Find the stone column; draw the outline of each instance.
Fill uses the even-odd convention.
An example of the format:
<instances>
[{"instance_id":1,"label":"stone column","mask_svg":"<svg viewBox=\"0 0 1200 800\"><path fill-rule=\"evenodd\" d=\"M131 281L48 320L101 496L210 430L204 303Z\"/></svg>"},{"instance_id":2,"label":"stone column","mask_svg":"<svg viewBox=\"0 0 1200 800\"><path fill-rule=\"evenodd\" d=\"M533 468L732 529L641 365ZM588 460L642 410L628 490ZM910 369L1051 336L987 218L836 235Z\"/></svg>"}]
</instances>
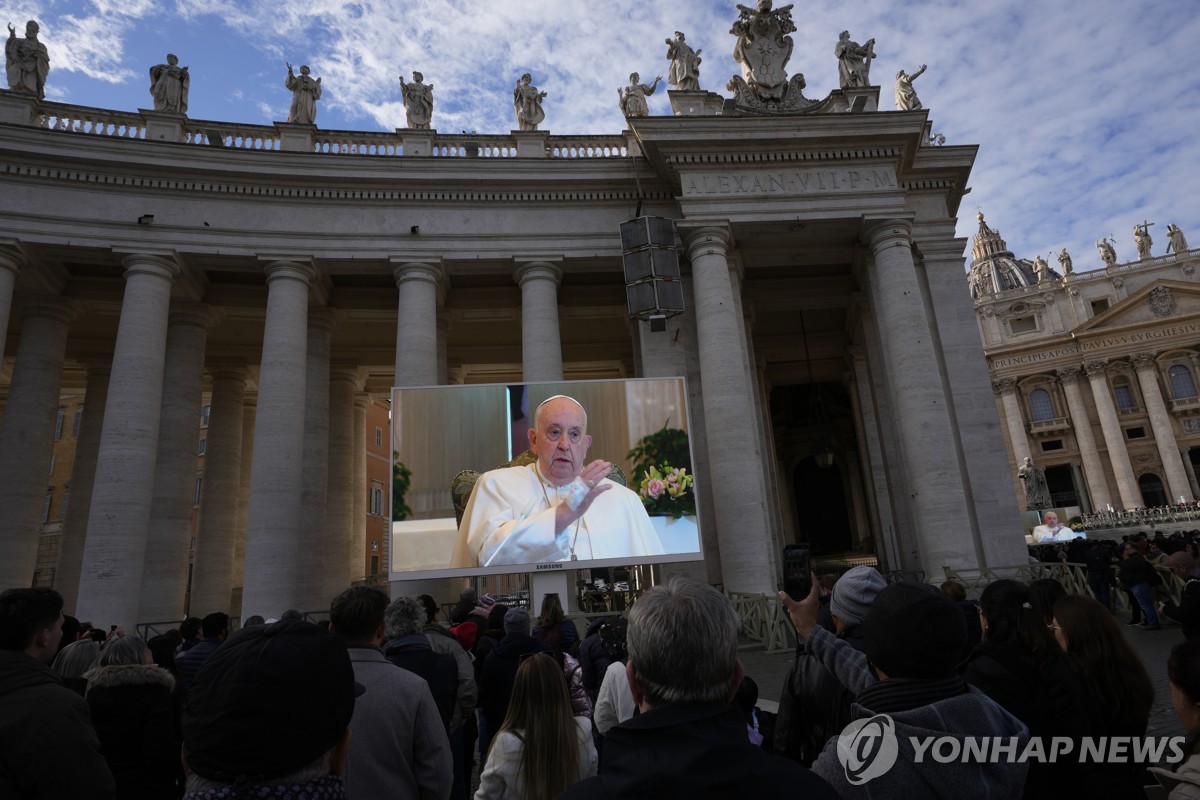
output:
<instances>
[{"instance_id":1,"label":"stone column","mask_svg":"<svg viewBox=\"0 0 1200 800\"><path fill-rule=\"evenodd\" d=\"M304 420L302 490L301 502L303 514L298 551L299 567L297 572L296 601L297 607L305 610L327 608L335 595L327 593L323 575L329 565L321 559L321 541L328 536L327 507L330 446L330 355L331 333L334 322L333 312L326 308L310 310L308 323L306 394Z\"/></svg>"},{"instance_id":2,"label":"stone column","mask_svg":"<svg viewBox=\"0 0 1200 800\"><path fill-rule=\"evenodd\" d=\"M993 380L993 389L1000 395L1003 410L1006 429L1015 460L1018 464L1027 456L1033 456L1028 440L1016 388L1017 382L1015 378L1010 377Z\"/></svg>"},{"instance_id":3,"label":"stone column","mask_svg":"<svg viewBox=\"0 0 1200 800\"><path fill-rule=\"evenodd\" d=\"M247 373L246 365L238 363L218 363L211 367L212 380L211 411L207 435L202 503L193 568L190 609L197 617L217 611L232 613L232 591L234 584L234 551L242 483L244 410Z\"/></svg>"},{"instance_id":4,"label":"stone column","mask_svg":"<svg viewBox=\"0 0 1200 800\"><path fill-rule=\"evenodd\" d=\"M1192 492L1194 497L1200 497L1200 484L1198 484L1196 473L1190 457L1190 448L1180 448L1181 460L1187 475Z\"/></svg>"},{"instance_id":5,"label":"stone column","mask_svg":"<svg viewBox=\"0 0 1200 800\"><path fill-rule=\"evenodd\" d=\"M438 287L442 272L441 263L403 262L395 265L393 270L399 294L396 336L395 386L423 386L436 385L438 381Z\"/></svg>"},{"instance_id":6,"label":"stone column","mask_svg":"<svg viewBox=\"0 0 1200 800\"><path fill-rule=\"evenodd\" d=\"M897 570L901 568L900 550L896 542L896 526L893 519L884 454L867 363L861 347L853 346L847 349L852 367L849 384L860 462L867 478L865 482L868 507L875 534L875 549L882 570Z\"/></svg>"},{"instance_id":7,"label":"stone column","mask_svg":"<svg viewBox=\"0 0 1200 800\"><path fill-rule=\"evenodd\" d=\"M1057 377L1063 389L1072 425L1083 463L1083 470L1085 482L1081 484L1083 495L1090 495L1092 506L1098 509L1105 508L1112 502L1112 496L1106 478L1102 460L1093 435L1092 424L1080 387L1081 371L1079 367L1072 366L1057 370Z\"/></svg>"},{"instance_id":8,"label":"stone column","mask_svg":"<svg viewBox=\"0 0 1200 800\"><path fill-rule=\"evenodd\" d=\"M1157 447L1165 474L1170 503L1175 503L1181 496L1186 501L1193 500L1192 490L1179 452L1172 422L1164 401L1158 379L1158 366L1153 353L1138 353L1131 356L1130 360L1136 371Z\"/></svg>"},{"instance_id":9,"label":"stone column","mask_svg":"<svg viewBox=\"0 0 1200 800\"><path fill-rule=\"evenodd\" d=\"M180 268L172 258L138 254L124 258L126 282L116 342L89 517L77 608L96 622L121 625L133 632L138 619L155 479L171 291Z\"/></svg>"},{"instance_id":10,"label":"stone column","mask_svg":"<svg viewBox=\"0 0 1200 800\"><path fill-rule=\"evenodd\" d=\"M188 304L174 308L169 319L153 495L144 562L139 621L180 620L184 615L188 558L203 388L204 360L207 330L213 319L207 307L197 304ZM201 616L215 610L202 608Z\"/></svg>"},{"instance_id":11,"label":"stone column","mask_svg":"<svg viewBox=\"0 0 1200 800\"><path fill-rule=\"evenodd\" d=\"M1083 513L1092 513L1092 505L1089 498L1086 480L1085 480L1082 466L1080 462L1072 461L1069 465L1071 470L1073 481L1078 490L1080 505Z\"/></svg>"},{"instance_id":12,"label":"stone column","mask_svg":"<svg viewBox=\"0 0 1200 800\"><path fill-rule=\"evenodd\" d=\"M321 541L322 557L326 566L324 570L324 589L331 599L350 585L351 568L350 553L358 522L355 516L355 459L358 448L355 439L355 396L361 385L361 379L357 367L348 365L336 365L331 374L328 422L329 434L328 500L326 534Z\"/></svg>"},{"instance_id":13,"label":"stone column","mask_svg":"<svg viewBox=\"0 0 1200 800\"><path fill-rule=\"evenodd\" d=\"M446 385L448 381L449 368L448 357L448 338L451 319L450 312L444 307L438 308L437 319L437 385Z\"/></svg>"},{"instance_id":14,"label":"stone column","mask_svg":"<svg viewBox=\"0 0 1200 800\"><path fill-rule=\"evenodd\" d=\"M242 613L243 618L256 614L274 618L296 603L296 570L303 511L301 501L305 420L301 410L306 393L307 326L309 288L317 273L311 265L277 260L266 267L268 295L257 404L247 517Z\"/></svg>"},{"instance_id":15,"label":"stone column","mask_svg":"<svg viewBox=\"0 0 1200 800\"><path fill-rule=\"evenodd\" d=\"M234 531L232 582L233 610L243 618L247 615L241 614L241 600L244 581L245 549L249 499L250 478L252 465L255 424L257 416L257 394L248 392L242 410L241 468L237 512L237 522Z\"/></svg>"},{"instance_id":16,"label":"stone column","mask_svg":"<svg viewBox=\"0 0 1200 800\"><path fill-rule=\"evenodd\" d=\"M773 593L776 579L773 563L765 481L758 451L756 413L747 388L751 385L744 357L743 324L733 292L728 257L731 239L727 226L703 226L682 230L692 262L693 288L707 438L718 539L720 543L722 577L728 591Z\"/></svg>"},{"instance_id":17,"label":"stone column","mask_svg":"<svg viewBox=\"0 0 1200 800\"><path fill-rule=\"evenodd\" d=\"M365 559L367 532L367 501L368 487L366 463L366 410L371 402L370 396L359 392L354 399L354 473L353 522L352 535L349 541L348 560L351 580L359 580L366 574Z\"/></svg>"},{"instance_id":18,"label":"stone column","mask_svg":"<svg viewBox=\"0 0 1200 800\"><path fill-rule=\"evenodd\" d=\"M1141 495L1131 465L1122 430L1106 376L1107 360L1097 360L1085 363L1084 368L1091 386L1110 460L1116 480L1122 508L1129 510L1142 507Z\"/></svg>"},{"instance_id":19,"label":"stone column","mask_svg":"<svg viewBox=\"0 0 1200 800\"><path fill-rule=\"evenodd\" d=\"M969 508L961 461L953 456L930 458L930 442L954 443L957 439L939 358L924 301L924 294L913 258L910 223L903 220L885 220L867 232L874 260L869 271L868 282L872 309L878 326L881 353L888 366L888 382L900 455L907 481L903 493L909 506L920 546L920 556L926 575L936 575L943 565L975 566L985 556L978 530L963 531L964 509Z\"/></svg>"},{"instance_id":20,"label":"stone column","mask_svg":"<svg viewBox=\"0 0 1200 800\"><path fill-rule=\"evenodd\" d=\"M71 498L64 519L54 588L64 597L64 612L75 615L86 533L111 368L108 363L87 365L84 406L71 474Z\"/></svg>"},{"instance_id":21,"label":"stone column","mask_svg":"<svg viewBox=\"0 0 1200 800\"><path fill-rule=\"evenodd\" d=\"M559 381L564 377L558 309L557 290L563 272L558 266L544 261L528 261L518 265L513 275L522 289L522 349L523 377L525 381Z\"/></svg>"},{"instance_id":22,"label":"stone column","mask_svg":"<svg viewBox=\"0 0 1200 800\"><path fill-rule=\"evenodd\" d=\"M0 249L0 370L4 365L5 344L10 316L15 280L23 259L14 252L6 249Z\"/></svg>"},{"instance_id":23,"label":"stone column","mask_svg":"<svg viewBox=\"0 0 1200 800\"><path fill-rule=\"evenodd\" d=\"M31 585L35 568L42 513L54 444L53 437L68 329L74 314L66 298L48 297L28 297L21 304L22 327L3 422L0 426L0 588L27 587Z\"/></svg>"}]
</instances>

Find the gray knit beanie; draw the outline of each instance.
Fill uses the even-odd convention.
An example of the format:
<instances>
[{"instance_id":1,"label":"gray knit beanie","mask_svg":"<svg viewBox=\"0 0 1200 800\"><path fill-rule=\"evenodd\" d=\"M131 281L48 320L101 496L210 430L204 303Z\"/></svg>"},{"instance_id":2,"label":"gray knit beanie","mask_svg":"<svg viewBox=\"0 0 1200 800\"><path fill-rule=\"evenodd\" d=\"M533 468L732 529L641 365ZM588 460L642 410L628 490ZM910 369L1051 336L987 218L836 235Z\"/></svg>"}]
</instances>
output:
<instances>
[{"instance_id":1,"label":"gray knit beanie","mask_svg":"<svg viewBox=\"0 0 1200 800\"><path fill-rule=\"evenodd\" d=\"M885 579L875 568L868 566L858 566L843 574L834 585L830 606L831 613L842 620L848 627L860 624L871 608L879 591L887 585Z\"/></svg>"}]
</instances>

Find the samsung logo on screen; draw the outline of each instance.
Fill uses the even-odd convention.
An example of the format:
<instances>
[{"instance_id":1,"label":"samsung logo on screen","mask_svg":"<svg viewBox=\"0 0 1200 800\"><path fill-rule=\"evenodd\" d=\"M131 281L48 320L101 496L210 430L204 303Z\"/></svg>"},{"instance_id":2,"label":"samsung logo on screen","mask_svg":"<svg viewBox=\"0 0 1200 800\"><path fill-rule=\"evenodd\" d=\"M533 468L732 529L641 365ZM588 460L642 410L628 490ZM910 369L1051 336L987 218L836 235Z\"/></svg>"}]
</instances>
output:
<instances>
[{"instance_id":1,"label":"samsung logo on screen","mask_svg":"<svg viewBox=\"0 0 1200 800\"><path fill-rule=\"evenodd\" d=\"M552 570L556 569L560 570L564 568L562 563L548 563L546 564L540 564L536 565L536 570Z\"/></svg>"}]
</instances>

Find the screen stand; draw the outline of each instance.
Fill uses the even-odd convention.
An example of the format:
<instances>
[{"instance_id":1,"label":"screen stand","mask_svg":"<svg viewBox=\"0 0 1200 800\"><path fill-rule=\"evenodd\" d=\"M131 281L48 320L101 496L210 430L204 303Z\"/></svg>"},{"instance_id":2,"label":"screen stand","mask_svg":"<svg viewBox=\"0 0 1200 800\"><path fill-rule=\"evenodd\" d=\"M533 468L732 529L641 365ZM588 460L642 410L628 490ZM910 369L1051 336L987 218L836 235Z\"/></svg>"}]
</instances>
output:
<instances>
[{"instance_id":1,"label":"screen stand","mask_svg":"<svg viewBox=\"0 0 1200 800\"><path fill-rule=\"evenodd\" d=\"M529 573L528 578L530 590L530 616L536 621L541 612L543 597L547 594L557 593L563 606L564 612L569 613L569 603L572 596L569 592L570 583L567 578L574 576L574 571L562 570Z\"/></svg>"}]
</instances>

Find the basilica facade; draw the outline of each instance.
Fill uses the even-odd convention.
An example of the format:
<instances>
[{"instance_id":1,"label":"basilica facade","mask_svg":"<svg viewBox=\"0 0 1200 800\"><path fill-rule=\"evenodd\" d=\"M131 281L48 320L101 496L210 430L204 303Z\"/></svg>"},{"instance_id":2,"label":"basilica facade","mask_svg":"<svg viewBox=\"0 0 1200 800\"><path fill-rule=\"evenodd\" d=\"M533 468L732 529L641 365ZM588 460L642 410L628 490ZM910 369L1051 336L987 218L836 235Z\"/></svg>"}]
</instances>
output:
<instances>
[{"instance_id":1,"label":"basilica facade","mask_svg":"<svg viewBox=\"0 0 1200 800\"><path fill-rule=\"evenodd\" d=\"M1026 456L1045 473L1051 506L1076 514L1105 513L1188 503L1200 496L1197 473L1200 456L1200 396L1197 391L1200 362L1200 290L1196 275L1200 252L1189 250L1181 232L1170 225L1171 237L1154 249L1147 225L1139 226L1139 252L1126 252L1121 260L1109 240L1098 241L1098 254L1079 259L1062 252L1058 270L1039 257L1032 260L1015 257L1002 237L980 217L968 279L1004 431L1014 489L1024 491L1016 473Z\"/></svg>"},{"instance_id":2,"label":"basilica facade","mask_svg":"<svg viewBox=\"0 0 1200 800\"><path fill-rule=\"evenodd\" d=\"M71 609L126 625L179 615L186 582L201 397L211 398L191 607L274 616L285 607L320 608L338 588L363 577L366 407L394 386L677 375L687 379L705 561L672 567L733 591L774 593L784 544L806 541L817 552L873 552L882 567L939 577L943 566L1009 565L1024 560L1017 499L1003 445L1014 425L1000 426L972 303L962 292L964 242L954 226L977 148L931 142L928 111L879 111L877 87L848 87L786 114L742 108L703 90L671 92L674 116L629 118L629 130L613 136L560 136L537 130L495 136L322 131L311 125L256 126L192 121L180 113L107 111L0 94L0 342L0 586L28 585L33 575L60 398L65 386L85 397L55 578ZM640 213L674 220L683 257L684 311L656 332L627 311L619 227ZM1189 281L1169 283L1182 306ZM1066 324L1057 316L1040 323L1047 334Z\"/></svg>"}]
</instances>

